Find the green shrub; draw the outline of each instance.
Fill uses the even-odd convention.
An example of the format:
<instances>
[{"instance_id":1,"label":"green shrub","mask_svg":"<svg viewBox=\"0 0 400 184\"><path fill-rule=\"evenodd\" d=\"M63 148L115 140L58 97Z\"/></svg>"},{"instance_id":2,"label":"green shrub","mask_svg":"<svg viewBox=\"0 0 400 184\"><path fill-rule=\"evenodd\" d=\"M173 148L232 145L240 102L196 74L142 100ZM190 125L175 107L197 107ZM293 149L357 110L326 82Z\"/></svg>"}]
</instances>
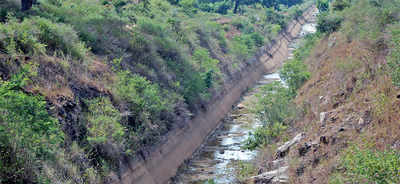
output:
<instances>
[{"instance_id":1,"label":"green shrub","mask_svg":"<svg viewBox=\"0 0 400 184\"><path fill-rule=\"evenodd\" d=\"M254 150L257 148L261 148L266 145L270 144L273 140L275 138L281 135L287 128L287 126L283 125L284 124L277 122L279 123L275 123L270 126L266 127L266 126L259 127L254 130L254 132L251 132L248 139L246 141L244 147L245 149Z\"/></svg>"},{"instance_id":2,"label":"green shrub","mask_svg":"<svg viewBox=\"0 0 400 184\"><path fill-rule=\"evenodd\" d=\"M9 17L8 22L0 24L0 36L2 37L0 40L0 50L14 57L19 56L17 55L23 54L36 55L45 53L45 44L41 43L38 38L38 33L40 33L36 26L34 26L32 22L27 20L20 23L15 18Z\"/></svg>"},{"instance_id":3,"label":"green shrub","mask_svg":"<svg viewBox=\"0 0 400 184\"><path fill-rule=\"evenodd\" d=\"M353 183L375 183L379 184L396 183L400 183L400 152L393 150L389 149L384 151L377 151L370 148L364 148L354 145L347 149L346 153L342 159L342 165L345 169L345 177Z\"/></svg>"},{"instance_id":4,"label":"green shrub","mask_svg":"<svg viewBox=\"0 0 400 184\"><path fill-rule=\"evenodd\" d=\"M266 19L267 23L271 24L275 24L279 25L282 29L285 29L286 27L287 22L284 15L283 15L275 10L276 9L271 8L267 8L266 11Z\"/></svg>"},{"instance_id":5,"label":"green shrub","mask_svg":"<svg viewBox=\"0 0 400 184\"><path fill-rule=\"evenodd\" d=\"M199 62L201 69L204 72L200 75L202 75L206 84L207 88L211 88L214 81L213 80L220 76L220 70L218 66L219 60L214 59L209 56L209 53L207 49L202 48L200 49L196 49L193 55L193 59L198 62Z\"/></svg>"},{"instance_id":6,"label":"green shrub","mask_svg":"<svg viewBox=\"0 0 400 184\"><path fill-rule=\"evenodd\" d=\"M339 29L343 20L343 19L341 16L334 14L321 13L319 16L318 14L317 30L322 33L328 33L328 34L336 31Z\"/></svg>"},{"instance_id":7,"label":"green shrub","mask_svg":"<svg viewBox=\"0 0 400 184\"><path fill-rule=\"evenodd\" d=\"M10 17L9 22L0 25L0 32L5 38L0 40L0 49L5 50L9 54L13 56L21 54L36 55L41 54L45 54L47 48L48 54L54 54L50 52L62 53L65 55L69 55L79 59L84 59L87 51L84 45L80 41L76 33L71 27L64 24L56 24L46 19L38 17L27 18L20 22L15 19Z\"/></svg>"},{"instance_id":8,"label":"green shrub","mask_svg":"<svg viewBox=\"0 0 400 184\"><path fill-rule=\"evenodd\" d=\"M301 43L300 47L298 48L294 51L294 57L295 59L303 61L309 56L311 51L317 42L319 40L321 35L317 33L313 34L310 34L306 35L304 39Z\"/></svg>"},{"instance_id":9,"label":"green shrub","mask_svg":"<svg viewBox=\"0 0 400 184\"><path fill-rule=\"evenodd\" d=\"M255 32L251 34L251 37L257 47L262 47L264 44L264 38L260 33L256 32Z\"/></svg>"},{"instance_id":10,"label":"green shrub","mask_svg":"<svg viewBox=\"0 0 400 184\"><path fill-rule=\"evenodd\" d=\"M227 14L229 9L231 8L231 4L230 6L229 1L222 1L220 2L216 2L215 5L216 7L215 12L218 13L223 14Z\"/></svg>"},{"instance_id":11,"label":"green shrub","mask_svg":"<svg viewBox=\"0 0 400 184\"><path fill-rule=\"evenodd\" d=\"M245 148L250 149L254 149L269 143L272 139L278 136L285 130L290 118L294 116L295 112L295 108L291 103L292 97L288 89L279 82L273 82L265 85L260 88L260 92L256 94L257 101L252 110L256 115L257 119L261 121L263 125L262 127L256 129L254 133L252 133L246 142Z\"/></svg>"},{"instance_id":12,"label":"green shrub","mask_svg":"<svg viewBox=\"0 0 400 184\"><path fill-rule=\"evenodd\" d=\"M285 63L279 74L282 79L282 80L286 82L289 88L290 93L294 96L296 95L296 91L310 78L310 72L308 72L307 67L301 60L293 59L286 62Z\"/></svg>"},{"instance_id":13,"label":"green shrub","mask_svg":"<svg viewBox=\"0 0 400 184\"><path fill-rule=\"evenodd\" d=\"M99 144L103 144L108 142L116 144L120 144L124 135L125 131L124 127L120 124L121 116L119 111L113 107L109 99L104 97L100 97L92 100L87 100L88 107L87 122L88 136L87 138L89 142L94 145Z\"/></svg>"},{"instance_id":14,"label":"green shrub","mask_svg":"<svg viewBox=\"0 0 400 184\"><path fill-rule=\"evenodd\" d=\"M282 123L286 123L285 121L293 112L291 108L290 102L292 98L290 94L288 89L279 82L272 82L274 83L267 84L261 87L260 92L256 96L258 100L255 106L254 110L256 114L258 119L265 125L272 124L278 122Z\"/></svg>"},{"instance_id":15,"label":"green shrub","mask_svg":"<svg viewBox=\"0 0 400 184\"><path fill-rule=\"evenodd\" d=\"M9 183L24 183L24 181L38 181L41 174L42 163L45 161L53 160L54 153L59 147L63 140L63 133L60 129L58 122L48 114L46 107L46 102L43 97L30 95L24 93L18 90L24 83L25 79L23 75L19 74L10 81L0 81L0 171L0 182Z\"/></svg>"},{"instance_id":16,"label":"green shrub","mask_svg":"<svg viewBox=\"0 0 400 184\"><path fill-rule=\"evenodd\" d=\"M329 0L317 0L317 7L320 13L321 11L321 13L329 11Z\"/></svg>"},{"instance_id":17,"label":"green shrub","mask_svg":"<svg viewBox=\"0 0 400 184\"><path fill-rule=\"evenodd\" d=\"M150 82L143 77L133 74L133 75L126 71L118 73L118 80L114 87L115 92L120 100L129 104L130 110L134 116L138 117L142 114L147 114L152 116L146 117L142 117L143 119L138 118L138 121L143 121L147 119L156 120L158 119L162 110L168 110L169 101L161 96L161 91L157 85Z\"/></svg>"},{"instance_id":18,"label":"green shrub","mask_svg":"<svg viewBox=\"0 0 400 184\"><path fill-rule=\"evenodd\" d=\"M138 22L138 24L141 30L146 33L153 35L162 37L163 35L163 31L165 28L160 25L161 24L156 22L152 19L146 18L141 18Z\"/></svg>"},{"instance_id":19,"label":"green shrub","mask_svg":"<svg viewBox=\"0 0 400 184\"><path fill-rule=\"evenodd\" d=\"M249 58L253 50L254 43L250 36L246 35L242 35L240 36L235 36L232 41L231 44L231 48L233 52L238 57L236 58L240 61L244 61Z\"/></svg>"},{"instance_id":20,"label":"green shrub","mask_svg":"<svg viewBox=\"0 0 400 184\"><path fill-rule=\"evenodd\" d=\"M183 9L184 13L185 12L189 15L194 15L197 11L197 1L195 0L180 0L179 3L179 4Z\"/></svg>"},{"instance_id":21,"label":"green shrub","mask_svg":"<svg viewBox=\"0 0 400 184\"><path fill-rule=\"evenodd\" d=\"M253 176L257 174L257 169L255 165L253 163L249 162L241 161L240 160L236 163L236 173L235 175L238 180L242 183L243 181L243 183L247 180L252 176Z\"/></svg>"},{"instance_id":22,"label":"green shrub","mask_svg":"<svg viewBox=\"0 0 400 184\"><path fill-rule=\"evenodd\" d=\"M56 52L62 51L66 55L70 55L76 58L80 59L84 59L87 51L84 44L80 40L76 33L71 26L64 24L56 24L51 22L50 20L38 17L31 18L31 20L35 26L37 26L40 31L38 37L41 42L45 44L47 49Z\"/></svg>"},{"instance_id":23,"label":"green shrub","mask_svg":"<svg viewBox=\"0 0 400 184\"><path fill-rule=\"evenodd\" d=\"M332 9L336 11L341 11L345 9L346 8L350 7L351 3L350 0L335 0L332 4Z\"/></svg>"},{"instance_id":24,"label":"green shrub","mask_svg":"<svg viewBox=\"0 0 400 184\"><path fill-rule=\"evenodd\" d=\"M117 12L114 6L106 6L100 1L89 1L87 0L83 1L79 0L57 1L46 1L37 6L32 9L33 14L50 20L57 23L62 23L71 25L78 34L80 39L96 53L104 54L108 52L116 52L113 49L114 44L110 44L110 39L114 42L118 41L118 43L126 41L127 43L129 40L127 34L123 29L126 24L124 23L132 18L127 16L121 17Z\"/></svg>"},{"instance_id":25,"label":"green shrub","mask_svg":"<svg viewBox=\"0 0 400 184\"><path fill-rule=\"evenodd\" d=\"M391 51L389 55L387 56L389 69L390 74L394 85L398 87L400 87L400 28L399 30L400 26L398 23L397 25L395 25L390 28L391 32L391 36L390 45Z\"/></svg>"}]
</instances>

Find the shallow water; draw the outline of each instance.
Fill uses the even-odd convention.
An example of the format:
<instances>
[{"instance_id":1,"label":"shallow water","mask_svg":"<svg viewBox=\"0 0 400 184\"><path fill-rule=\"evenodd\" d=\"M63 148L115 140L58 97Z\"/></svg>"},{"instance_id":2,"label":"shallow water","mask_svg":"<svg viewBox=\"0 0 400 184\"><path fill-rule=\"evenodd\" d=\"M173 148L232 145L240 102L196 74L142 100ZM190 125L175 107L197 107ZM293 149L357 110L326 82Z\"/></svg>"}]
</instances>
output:
<instances>
[{"instance_id":1,"label":"shallow water","mask_svg":"<svg viewBox=\"0 0 400 184\"><path fill-rule=\"evenodd\" d=\"M260 123L249 110L249 108L254 102L254 94L260 86L275 81L281 81L278 73L265 74L259 81L257 85L244 96L238 105L233 110L223 121L220 127L215 130L193 156L191 160L179 170L178 174L175 178L173 183L186 184L202 184L208 180L213 180L216 184L229 183L237 183L235 172L235 164L239 161L252 161L257 155L257 150L251 151L243 149L242 146L252 130L261 125ZM316 32L315 23L310 23L303 25L301 33L298 35L301 37L307 34ZM289 59L293 58L293 52L298 46L299 39L295 39L290 45L288 60Z\"/></svg>"}]
</instances>

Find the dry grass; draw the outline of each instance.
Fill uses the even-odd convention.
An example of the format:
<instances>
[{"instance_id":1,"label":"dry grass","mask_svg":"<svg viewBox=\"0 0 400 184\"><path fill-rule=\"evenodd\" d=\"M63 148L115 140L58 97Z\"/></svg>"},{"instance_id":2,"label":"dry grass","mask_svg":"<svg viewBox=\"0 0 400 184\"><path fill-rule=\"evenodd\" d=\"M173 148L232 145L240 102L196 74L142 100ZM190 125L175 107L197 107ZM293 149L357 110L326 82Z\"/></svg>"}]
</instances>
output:
<instances>
[{"instance_id":1,"label":"dry grass","mask_svg":"<svg viewBox=\"0 0 400 184\"><path fill-rule=\"evenodd\" d=\"M378 149L382 150L390 146L396 149L400 149L398 145L400 126L399 119L400 101L397 97L397 91L383 67L386 62L382 56L386 54L385 50L377 51L372 43L357 41L347 42L340 33L336 33L321 41L315 48L307 62L313 75L311 79L304 85L295 101L300 106L306 104L310 109L302 120L296 122L294 129L303 129L306 133L306 138L290 152L289 159L297 161L290 165L291 183L327 183L331 174L337 172L341 152L351 143L360 144L365 144L367 140L372 141ZM297 149L305 143L309 143L313 145L304 157L300 157ZM319 121L321 112L327 112L325 120ZM326 137L330 143L326 144L320 141L322 136ZM304 166L303 174L298 174L299 169Z\"/></svg>"}]
</instances>

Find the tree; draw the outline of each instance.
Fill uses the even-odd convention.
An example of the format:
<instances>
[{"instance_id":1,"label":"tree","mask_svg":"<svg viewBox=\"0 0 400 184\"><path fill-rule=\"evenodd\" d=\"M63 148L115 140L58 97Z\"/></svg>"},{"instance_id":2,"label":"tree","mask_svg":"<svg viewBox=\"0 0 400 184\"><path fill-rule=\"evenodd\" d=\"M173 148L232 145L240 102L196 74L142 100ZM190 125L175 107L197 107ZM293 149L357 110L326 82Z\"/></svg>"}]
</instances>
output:
<instances>
[{"instance_id":1,"label":"tree","mask_svg":"<svg viewBox=\"0 0 400 184\"><path fill-rule=\"evenodd\" d=\"M26 11L30 9L32 6L32 5L36 3L36 0L21 0L21 9L22 11Z\"/></svg>"},{"instance_id":2,"label":"tree","mask_svg":"<svg viewBox=\"0 0 400 184\"><path fill-rule=\"evenodd\" d=\"M242 0L235 0L234 3L235 4L234 8L233 13L236 14L239 6L240 5L240 1Z\"/></svg>"},{"instance_id":3,"label":"tree","mask_svg":"<svg viewBox=\"0 0 400 184\"><path fill-rule=\"evenodd\" d=\"M329 1L327 0L317 0L317 7L320 12L325 12L329 10Z\"/></svg>"}]
</instances>

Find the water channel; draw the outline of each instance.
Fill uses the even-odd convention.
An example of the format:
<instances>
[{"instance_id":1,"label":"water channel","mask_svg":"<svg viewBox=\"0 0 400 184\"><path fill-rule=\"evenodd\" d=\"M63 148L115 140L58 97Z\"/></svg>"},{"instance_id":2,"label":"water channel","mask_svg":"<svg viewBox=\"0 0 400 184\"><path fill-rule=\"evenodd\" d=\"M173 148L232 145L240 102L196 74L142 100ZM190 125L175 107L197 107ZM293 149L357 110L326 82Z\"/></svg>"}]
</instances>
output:
<instances>
[{"instance_id":1,"label":"water channel","mask_svg":"<svg viewBox=\"0 0 400 184\"><path fill-rule=\"evenodd\" d=\"M258 126L262 125L249 110L254 102L255 98L254 94L261 85L269 83L273 81L280 81L279 73L272 73L270 74L265 74L259 81L257 85L243 96L240 102L224 120L221 124L207 139L202 146L185 165L180 168L178 174L172 183L185 184L203 184L207 181L212 181L218 184L237 183L235 165L239 162L250 162L257 156L258 150L250 151L243 148L242 147L250 132ZM293 53L302 37L310 33L314 33L316 29L315 21L311 20L310 22L303 25L299 36L290 43L288 60L289 59L293 58ZM315 18L316 12L313 15Z\"/></svg>"}]
</instances>

